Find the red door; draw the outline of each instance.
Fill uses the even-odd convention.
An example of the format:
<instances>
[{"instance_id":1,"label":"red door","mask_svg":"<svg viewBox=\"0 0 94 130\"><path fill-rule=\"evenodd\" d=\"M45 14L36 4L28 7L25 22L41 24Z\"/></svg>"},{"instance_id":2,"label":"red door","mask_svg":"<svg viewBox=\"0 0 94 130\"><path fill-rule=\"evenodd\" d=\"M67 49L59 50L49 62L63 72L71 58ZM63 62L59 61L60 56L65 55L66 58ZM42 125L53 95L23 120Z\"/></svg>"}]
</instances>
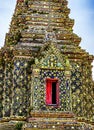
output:
<instances>
[{"instance_id":1,"label":"red door","mask_svg":"<svg viewBox=\"0 0 94 130\"><path fill-rule=\"evenodd\" d=\"M58 105L59 99L59 95L58 86L59 88L58 84L58 80L56 79L52 79L50 78L46 80L46 105Z\"/></svg>"}]
</instances>

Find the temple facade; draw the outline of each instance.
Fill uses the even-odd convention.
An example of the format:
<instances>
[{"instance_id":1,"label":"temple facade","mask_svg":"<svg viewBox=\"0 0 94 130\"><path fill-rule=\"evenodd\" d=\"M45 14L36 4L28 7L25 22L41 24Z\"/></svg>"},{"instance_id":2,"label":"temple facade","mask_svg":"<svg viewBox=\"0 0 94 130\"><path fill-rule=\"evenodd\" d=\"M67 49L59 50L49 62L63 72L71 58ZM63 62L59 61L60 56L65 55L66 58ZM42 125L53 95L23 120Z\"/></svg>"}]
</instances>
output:
<instances>
[{"instance_id":1,"label":"temple facade","mask_svg":"<svg viewBox=\"0 0 94 130\"><path fill-rule=\"evenodd\" d=\"M11 22L9 31L6 35L4 47L0 48L0 118L4 119L6 118L11 120L13 118L18 119L27 118L30 114L31 118L28 119L27 128L30 126L31 129L36 128L47 129L52 130L50 129L75 130L93 130L94 122L94 82L92 78L92 61L94 60L94 56L90 54L81 48L79 44L80 44L81 38L73 32L74 20L69 18L70 9L67 6L68 2L65 0L17 0L15 10Z\"/></svg>"}]
</instances>

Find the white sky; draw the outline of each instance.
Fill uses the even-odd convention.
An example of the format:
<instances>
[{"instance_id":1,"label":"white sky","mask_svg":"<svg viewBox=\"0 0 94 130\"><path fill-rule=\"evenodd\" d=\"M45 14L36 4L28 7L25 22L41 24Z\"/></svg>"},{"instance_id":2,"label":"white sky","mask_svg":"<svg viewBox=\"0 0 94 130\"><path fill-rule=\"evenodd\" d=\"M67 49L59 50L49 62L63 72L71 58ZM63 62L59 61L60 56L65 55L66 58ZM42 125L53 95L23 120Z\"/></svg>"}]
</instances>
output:
<instances>
[{"instance_id":1,"label":"white sky","mask_svg":"<svg viewBox=\"0 0 94 130\"><path fill-rule=\"evenodd\" d=\"M94 55L94 0L68 0L69 2L69 4L68 5L71 10L70 17L74 19L75 19L75 21L74 28L73 28L75 33L79 35L77 36L80 36L82 39L80 46L88 52L93 55ZM93 78L94 80L94 60L92 64L93 66L92 72Z\"/></svg>"},{"instance_id":2,"label":"white sky","mask_svg":"<svg viewBox=\"0 0 94 130\"><path fill-rule=\"evenodd\" d=\"M93 54L94 56L94 0L68 0L69 3L68 6L71 10L71 12L70 17L74 19L75 19L74 32L80 36L82 38L81 47L91 54ZM14 9L16 4L16 0L1 0L0 3L0 46L1 48L4 44L4 41L6 32L8 32L9 27L12 16L14 12ZM93 79L94 77L94 67L93 68ZM94 62L93 61L93 66L94 66Z\"/></svg>"}]
</instances>

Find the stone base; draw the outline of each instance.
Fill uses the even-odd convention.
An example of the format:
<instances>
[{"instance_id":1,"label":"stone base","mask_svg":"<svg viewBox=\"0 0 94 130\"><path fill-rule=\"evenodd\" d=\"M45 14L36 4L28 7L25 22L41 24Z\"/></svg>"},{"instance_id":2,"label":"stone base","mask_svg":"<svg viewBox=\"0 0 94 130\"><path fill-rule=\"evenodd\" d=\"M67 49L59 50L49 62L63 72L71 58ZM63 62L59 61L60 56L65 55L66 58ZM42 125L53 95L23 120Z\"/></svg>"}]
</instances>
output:
<instances>
[{"instance_id":1,"label":"stone base","mask_svg":"<svg viewBox=\"0 0 94 130\"><path fill-rule=\"evenodd\" d=\"M48 122L44 121L46 122L41 122L37 121L39 122L35 121L37 122L27 123L23 126L23 130L94 130L94 128L93 127L88 125L84 123L75 122L71 122L67 121L65 123L62 119L62 123L59 124L59 123L55 121L55 122L50 121Z\"/></svg>"},{"instance_id":2,"label":"stone base","mask_svg":"<svg viewBox=\"0 0 94 130\"><path fill-rule=\"evenodd\" d=\"M60 112L56 113L57 112L31 112L31 116L33 117L29 117L27 120L28 122L23 126L23 130L94 130L94 127L91 125L89 125L83 122L78 122L73 113L65 112L67 113L63 112L65 113Z\"/></svg>"},{"instance_id":3,"label":"stone base","mask_svg":"<svg viewBox=\"0 0 94 130\"><path fill-rule=\"evenodd\" d=\"M4 123L0 123L0 130L15 130L15 124L12 124L8 122L2 122Z\"/></svg>"}]
</instances>

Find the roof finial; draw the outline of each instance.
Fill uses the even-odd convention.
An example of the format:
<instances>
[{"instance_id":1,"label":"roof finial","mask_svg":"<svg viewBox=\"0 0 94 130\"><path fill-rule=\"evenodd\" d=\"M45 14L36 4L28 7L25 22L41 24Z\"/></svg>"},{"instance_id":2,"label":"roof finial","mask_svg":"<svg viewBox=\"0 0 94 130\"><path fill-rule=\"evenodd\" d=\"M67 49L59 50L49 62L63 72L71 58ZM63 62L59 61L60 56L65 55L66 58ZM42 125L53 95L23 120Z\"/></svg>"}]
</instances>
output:
<instances>
[{"instance_id":1,"label":"roof finial","mask_svg":"<svg viewBox=\"0 0 94 130\"><path fill-rule=\"evenodd\" d=\"M46 34L45 40L46 42L49 41L56 42L56 37L55 33L52 28L51 25L51 19L52 15L51 10L51 4L50 0L49 1L49 9L48 22L48 26L46 30L46 31L45 35Z\"/></svg>"}]
</instances>

